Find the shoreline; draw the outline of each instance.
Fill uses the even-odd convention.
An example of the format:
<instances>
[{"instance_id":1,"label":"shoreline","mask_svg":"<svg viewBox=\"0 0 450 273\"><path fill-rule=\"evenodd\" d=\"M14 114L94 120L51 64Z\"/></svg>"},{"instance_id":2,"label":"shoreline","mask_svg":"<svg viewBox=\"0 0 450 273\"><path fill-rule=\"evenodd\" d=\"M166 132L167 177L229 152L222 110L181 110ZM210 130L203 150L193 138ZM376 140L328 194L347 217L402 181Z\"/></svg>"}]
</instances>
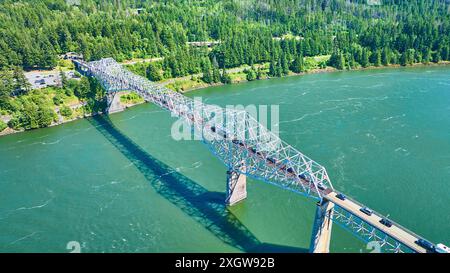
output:
<instances>
[{"instance_id":1,"label":"shoreline","mask_svg":"<svg viewBox=\"0 0 450 273\"><path fill-rule=\"evenodd\" d=\"M426 64L420 63L416 63L411 65L405 66L397 65L399 64L384 66L369 66L364 68L362 67L350 70L339 70L333 67L319 68L313 69L309 71L300 73L295 73L291 72L290 74L280 77L266 77L255 81L267 80L272 79L306 75L311 74L331 73L342 72L360 71L371 70L387 69L410 68L437 67L450 65L450 61L441 61L443 62ZM0 137L24 132L53 127L78 120L83 119L97 115L103 115L102 111L97 113L86 114L81 117L77 117L72 119L65 120L60 122L55 122L50 125L46 127L39 128L26 130L26 129L19 130L15 130L8 127L0 132ZM215 83L210 85L187 89L179 92L183 94L193 91L199 90L211 87L222 86L227 84L219 83ZM129 108L142 104L146 103L148 102L140 102L132 104L127 104L123 105L123 110L118 112L112 113L113 114L125 111ZM233 85L245 83L250 82L246 80L241 80L243 81L234 82L228 85ZM171 79L167 79L167 81L176 81L178 78L173 78ZM163 80L163 82L157 84L165 85Z\"/></svg>"},{"instance_id":2,"label":"shoreline","mask_svg":"<svg viewBox=\"0 0 450 273\"><path fill-rule=\"evenodd\" d=\"M386 66L369 66L365 68L361 67L354 69L349 70L347 69L343 70L339 70L335 68L331 67L327 67L322 69L320 68L313 69L306 72L297 73L291 72L287 75L279 77L267 77L257 80L253 80L256 81L267 80L281 78L289 77L302 76L310 74L335 73L340 72L351 72L371 70L387 69L410 68L436 67L446 66L450 65L450 61L442 61L439 63L431 63L427 64L421 63L417 63L410 65L406 66L402 66L397 64L393 64ZM205 89L206 88L227 85L222 83L209 84L209 85L196 88L187 89L179 92L182 94L197 90ZM232 85L250 82L246 80L241 80L243 81L234 82L228 85ZM164 86L164 80L162 83Z\"/></svg>"}]
</instances>

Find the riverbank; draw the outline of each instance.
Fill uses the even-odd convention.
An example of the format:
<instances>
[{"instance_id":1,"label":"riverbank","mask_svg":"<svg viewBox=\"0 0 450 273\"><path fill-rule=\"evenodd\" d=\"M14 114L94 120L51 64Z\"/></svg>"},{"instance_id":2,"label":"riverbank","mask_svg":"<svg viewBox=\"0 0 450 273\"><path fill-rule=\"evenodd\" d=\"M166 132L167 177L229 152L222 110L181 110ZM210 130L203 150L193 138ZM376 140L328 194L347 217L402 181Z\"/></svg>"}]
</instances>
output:
<instances>
[{"instance_id":1,"label":"riverbank","mask_svg":"<svg viewBox=\"0 0 450 273\"><path fill-rule=\"evenodd\" d=\"M299 73L295 73L291 72L283 77L301 76L311 74L326 73L343 72L369 70L387 69L410 68L445 66L450 64L450 61L443 61L439 63L431 63L427 64L419 63L407 66L396 65L382 66L369 66L364 68L362 67L350 70L340 70L328 66L324 68L315 68L305 72ZM220 86L225 84L219 83L208 84L201 81L199 75L192 75L180 78L172 78L158 83L180 93L186 93L192 91L214 86ZM52 123L47 127L52 127L95 115L102 114L102 112L88 113L79 113L71 118L63 118L58 110L55 111L58 116L58 120ZM233 68L227 71L232 78L231 84L235 84L249 82L245 77L245 70L251 68L245 66L240 68ZM141 104L146 102L142 98L130 97L130 92L123 92L121 95L121 103L124 110L131 107ZM0 136L8 135L28 131L23 129L17 130L8 127L0 132ZM185 83L182 88L175 88L177 81L181 81ZM267 64L257 64L255 68L267 68ZM258 80L274 79L275 77L266 76ZM80 109L82 105L72 107L72 110Z\"/></svg>"},{"instance_id":2,"label":"riverbank","mask_svg":"<svg viewBox=\"0 0 450 273\"><path fill-rule=\"evenodd\" d=\"M445 66L450 65L450 61L442 61L438 63L431 63L427 64L421 63L417 63L410 65L406 66L402 66L397 64L393 64L386 66L375 66L361 67L349 70L339 70L333 67L328 66L325 68L316 68L309 70L305 72L297 73L290 71L289 74L281 77L272 77L266 76L262 78L256 80L266 80L270 79L287 77L308 75L308 74L331 73L340 72L361 71L370 70L387 69L410 68L432 67L441 66ZM209 87L226 85L223 83L218 83L208 84L204 83L197 86L185 88L181 90L174 90L170 84L176 82L177 80L184 81L186 80L186 77L182 77L160 82L163 85L175 91L179 91L180 93L184 93ZM236 84L250 82L244 77L239 77L236 79L232 80L231 84Z\"/></svg>"}]
</instances>

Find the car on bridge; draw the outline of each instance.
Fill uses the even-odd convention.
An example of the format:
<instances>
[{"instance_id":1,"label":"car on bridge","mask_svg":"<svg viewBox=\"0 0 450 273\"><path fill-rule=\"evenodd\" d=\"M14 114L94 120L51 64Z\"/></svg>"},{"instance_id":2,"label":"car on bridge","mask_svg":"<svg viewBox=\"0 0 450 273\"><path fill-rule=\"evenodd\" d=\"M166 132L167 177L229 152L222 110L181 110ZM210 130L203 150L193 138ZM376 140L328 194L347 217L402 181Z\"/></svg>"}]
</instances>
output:
<instances>
[{"instance_id":1,"label":"car on bridge","mask_svg":"<svg viewBox=\"0 0 450 273\"><path fill-rule=\"evenodd\" d=\"M374 211L366 207L362 207L360 210L360 211L369 216L371 216L373 212Z\"/></svg>"},{"instance_id":2,"label":"car on bridge","mask_svg":"<svg viewBox=\"0 0 450 273\"><path fill-rule=\"evenodd\" d=\"M327 185L326 187L322 182L319 182L318 185L317 185L320 190L324 190L328 189Z\"/></svg>"},{"instance_id":3,"label":"car on bridge","mask_svg":"<svg viewBox=\"0 0 450 273\"><path fill-rule=\"evenodd\" d=\"M344 194L340 193L337 193L339 194L336 194L336 197L341 200L343 201L347 198L346 197Z\"/></svg>"},{"instance_id":4,"label":"car on bridge","mask_svg":"<svg viewBox=\"0 0 450 273\"><path fill-rule=\"evenodd\" d=\"M392 226L392 222L386 218L384 218L379 221L379 222L385 226L387 227L391 227Z\"/></svg>"},{"instance_id":5,"label":"car on bridge","mask_svg":"<svg viewBox=\"0 0 450 273\"><path fill-rule=\"evenodd\" d=\"M447 246L441 243L438 243L435 248L435 251L438 253L450 253L450 248Z\"/></svg>"},{"instance_id":6,"label":"car on bridge","mask_svg":"<svg viewBox=\"0 0 450 273\"><path fill-rule=\"evenodd\" d=\"M435 246L430 242L424 239L418 239L415 243L420 246L431 252L436 252Z\"/></svg>"}]
</instances>

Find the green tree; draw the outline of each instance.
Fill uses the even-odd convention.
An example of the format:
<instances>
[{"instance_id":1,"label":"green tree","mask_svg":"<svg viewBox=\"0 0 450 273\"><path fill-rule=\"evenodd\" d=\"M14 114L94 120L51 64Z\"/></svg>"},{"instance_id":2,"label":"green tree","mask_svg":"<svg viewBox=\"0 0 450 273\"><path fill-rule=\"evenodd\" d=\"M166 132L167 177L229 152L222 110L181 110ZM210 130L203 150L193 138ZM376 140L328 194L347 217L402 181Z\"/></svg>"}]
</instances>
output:
<instances>
[{"instance_id":1,"label":"green tree","mask_svg":"<svg viewBox=\"0 0 450 273\"><path fill-rule=\"evenodd\" d=\"M269 71L268 75L272 77L276 77L277 76L276 69L276 65L274 60L272 59L270 63L269 70Z\"/></svg>"},{"instance_id":2,"label":"green tree","mask_svg":"<svg viewBox=\"0 0 450 273\"><path fill-rule=\"evenodd\" d=\"M408 56L407 58L408 53L406 51L402 53L399 61L400 63L400 65L405 66L407 65L408 61Z\"/></svg>"},{"instance_id":3,"label":"green tree","mask_svg":"<svg viewBox=\"0 0 450 273\"><path fill-rule=\"evenodd\" d=\"M256 79L257 77L256 73L253 67L248 70L246 70L246 77L247 81L252 81Z\"/></svg>"},{"instance_id":4,"label":"green tree","mask_svg":"<svg viewBox=\"0 0 450 273\"><path fill-rule=\"evenodd\" d=\"M73 112L72 113L72 109L70 107L63 105L60 109L60 111L61 115L67 118L71 117Z\"/></svg>"},{"instance_id":5,"label":"green tree","mask_svg":"<svg viewBox=\"0 0 450 273\"><path fill-rule=\"evenodd\" d=\"M28 93L31 89L31 85L27 79L26 78L22 69L22 68L16 66L13 70L14 88L14 93L17 94L24 94Z\"/></svg>"},{"instance_id":6,"label":"green tree","mask_svg":"<svg viewBox=\"0 0 450 273\"><path fill-rule=\"evenodd\" d=\"M59 72L60 84L62 88L66 88L68 80L66 75L64 71L63 72L61 68L60 67Z\"/></svg>"},{"instance_id":7,"label":"green tree","mask_svg":"<svg viewBox=\"0 0 450 273\"><path fill-rule=\"evenodd\" d=\"M369 60L370 56L370 52L367 48L363 48L362 54L361 61L360 63L363 68L364 66L364 68L369 66L370 64Z\"/></svg>"},{"instance_id":8,"label":"green tree","mask_svg":"<svg viewBox=\"0 0 450 273\"><path fill-rule=\"evenodd\" d=\"M390 63L390 53L388 48L386 46L383 50L381 55L382 63L384 66L388 66Z\"/></svg>"},{"instance_id":9,"label":"green tree","mask_svg":"<svg viewBox=\"0 0 450 273\"><path fill-rule=\"evenodd\" d=\"M437 51L432 54L433 58L432 62L433 61L435 63L437 63L441 61L441 57L439 49L438 51Z\"/></svg>"},{"instance_id":10,"label":"green tree","mask_svg":"<svg viewBox=\"0 0 450 273\"><path fill-rule=\"evenodd\" d=\"M64 102L63 97L64 96L60 93L59 93L55 94L55 95L52 100L53 100L54 105L58 106L59 105L63 103Z\"/></svg>"},{"instance_id":11,"label":"green tree","mask_svg":"<svg viewBox=\"0 0 450 273\"><path fill-rule=\"evenodd\" d=\"M263 72L260 66L257 70L256 76L256 80L257 79L259 80L263 78Z\"/></svg>"},{"instance_id":12,"label":"green tree","mask_svg":"<svg viewBox=\"0 0 450 273\"><path fill-rule=\"evenodd\" d=\"M283 53L281 57L280 63L281 69L281 74L283 75L287 75L289 72L289 65L287 59L287 57L285 53Z\"/></svg>"},{"instance_id":13,"label":"green tree","mask_svg":"<svg viewBox=\"0 0 450 273\"><path fill-rule=\"evenodd\" d=\"M374 64L377 68L378 67L381 65L381 54L380 50L378 50L373 54L375 55L374 60Z\"/></svg>"},{"instance_id":14,"label":"green tree","mask_svg":"<svg viewBox=\"0 0 450 273\"><path fill-rule=\"evenodd\" d=\"M7 68L3 68L0 72L0 109L3 109L10 110L10 103L11 97L10 97L14 90L14 81L12 75L8 69Z\"/></svg>"},{"instance_id":15,"label":"green tree","mask_svg":"<svg viewBox=\"0 0 450 273\"><path fill-rule=\"evenodd\" d=\"M431 51L429 47L428 46L425 50L424 54L423 55L422 61L424 64L428 64L431 60L432 56L431 58Z\"/></svg>"},{"instance_id":16,"label":"green tree","mask_svg":"<svg viewBox=\"0 0 450 273\"><path fill-rule=\"evenodd\" d=\"M163 79L161 74L160 71L159 67L154 63L150 62L148 66L147 65L146 74L147 78L152 81L160 81Z\"/></svg>"},{"instance_id":17,"label":"green tree","mask_svg":"<svg viewBox=\"0 0 450 273\"><path fill-rule=\"evenodd\" d=\"M8 127L1 119L0 122L0 132L1 132Z\"/></svg>"},{"instance_id":18,"label":"green tree","mask_svg":"<svg viewBox=\"0 0 450 273\"><path fill-rule=\"evenodd\" d=\"M74 94L80 99L87 99L89 96L91 90L90 87L90 83L88 78L83 77L75 86L74 89Z\"/></svg>"},{"instance_id":19,"label":"green tree","mask_svg":"<svg viewBox=\"0 0 450 273\"><path fill-rule=\"evenodd\" d=\"M300 52L301 53L297 55L293 62L291 66L291 70L296 73L300 73L305 71L303 56L304 55Z\"/></svg>"},{"instance_id":20,"label":"green tree","mask_svg":"<svg viewBox=\"0 0 450 273\"><path fill-rule=\"evenodd\" d=\"M231 81L231 77L227 74L226 69L223 69L222 75L221 78L221 82L225 84L229 84L233 81Z\"/></svg>"},{"instance_id":21,"label":"green tree","mask_svg":"<svg viewBox=\"0 0 450 273\"><path fill-rule=\"evenodd\" d=\"M203 67L202 71L203 75L202 80L206 83L213 83L213 79L211 63L210 64L209 58L205 58L203 63Z\"/></svg>"}]
</instances>

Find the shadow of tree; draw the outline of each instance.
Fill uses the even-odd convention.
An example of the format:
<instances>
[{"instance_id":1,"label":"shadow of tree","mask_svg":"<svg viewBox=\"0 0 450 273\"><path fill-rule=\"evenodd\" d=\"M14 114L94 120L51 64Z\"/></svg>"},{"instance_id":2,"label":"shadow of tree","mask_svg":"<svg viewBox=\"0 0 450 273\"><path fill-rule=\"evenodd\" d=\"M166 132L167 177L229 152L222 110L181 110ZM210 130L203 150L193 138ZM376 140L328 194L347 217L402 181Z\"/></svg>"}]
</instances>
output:
<instances>
[{"instance_id":1,"label":"shadow of tree","mask_svg":"<svg viewBox=\"0 0 450 273\"><path fill-rule=\"evenodd\" d=\"M132 140L117 129L111 121L108 116L98 115L87 119L91 124L130 161L131 161L150 183L153 188L161 195L188 215L201 224L208 230L225 243L246 252L307 252L307 249L269 244L261 242L225 207L225 194L218 192L211 192L201 186L150 155Z\"/></svg>"}]
</instances>

